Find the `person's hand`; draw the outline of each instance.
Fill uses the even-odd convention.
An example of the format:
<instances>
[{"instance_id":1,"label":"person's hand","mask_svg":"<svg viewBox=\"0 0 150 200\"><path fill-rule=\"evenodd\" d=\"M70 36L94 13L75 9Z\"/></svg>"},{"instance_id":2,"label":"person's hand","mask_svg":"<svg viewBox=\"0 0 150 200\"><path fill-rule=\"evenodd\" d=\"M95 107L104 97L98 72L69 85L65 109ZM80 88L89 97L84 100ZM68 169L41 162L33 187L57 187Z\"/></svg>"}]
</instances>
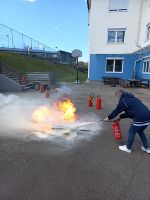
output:
<instances>
[{"instance_id":1,"label":"person's hand","mask_svg":"<svg viewBox=\"0 0 150 200\"><path fill-rule=\"evenodd\" d=\"M104 119L104 122L108 122L109 121L108 117Z\"/></svg>"}]
</instances>

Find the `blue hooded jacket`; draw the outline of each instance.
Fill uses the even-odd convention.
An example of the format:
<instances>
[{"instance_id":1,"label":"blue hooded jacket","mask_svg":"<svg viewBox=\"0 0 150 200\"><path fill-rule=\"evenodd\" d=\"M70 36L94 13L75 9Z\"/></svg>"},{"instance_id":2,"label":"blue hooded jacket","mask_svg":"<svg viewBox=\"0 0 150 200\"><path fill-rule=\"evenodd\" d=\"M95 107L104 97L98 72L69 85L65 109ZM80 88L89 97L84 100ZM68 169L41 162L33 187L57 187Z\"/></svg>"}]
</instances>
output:
<instances>
[{"instance_id":1,"label":"blue hooded jacket","mask_svg":"<svg viewBox=\"0 0 150 200\"><path fill-rule=\"evenodd\" d=\"M133 119L133 120L132 124L138 126L148 125L150 122L150 111L138 98L134 97L134 95L130 93L126 92L122 93L119 101L117 106L116 107L108 117L108 119L112 119L116 117L118 114L123 113L120 116L120 118L129 118Z\"/></svg>"}]
</instances>

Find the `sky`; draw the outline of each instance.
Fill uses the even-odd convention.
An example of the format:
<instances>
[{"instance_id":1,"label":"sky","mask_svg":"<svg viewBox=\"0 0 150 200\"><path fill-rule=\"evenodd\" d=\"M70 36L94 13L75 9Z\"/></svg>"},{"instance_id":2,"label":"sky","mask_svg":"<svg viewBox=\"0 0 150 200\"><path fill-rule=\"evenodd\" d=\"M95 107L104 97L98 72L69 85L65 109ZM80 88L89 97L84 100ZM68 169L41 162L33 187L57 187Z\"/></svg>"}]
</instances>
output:
<instances>
[{"instance_id":1,"label":"sky","mask_svg":"<svg viewBox=\"0 0 150 200\"><path fill-rule=\"evenodd\" d=\"M88 17L87 0L0 0L0 23L5 25L38 41L50 47L55 50L62 50L66 51L71 52L75 49L78 49L82 51L82 57L79 59L83 61L88 61Z\"/></svg>"}]
</instances>

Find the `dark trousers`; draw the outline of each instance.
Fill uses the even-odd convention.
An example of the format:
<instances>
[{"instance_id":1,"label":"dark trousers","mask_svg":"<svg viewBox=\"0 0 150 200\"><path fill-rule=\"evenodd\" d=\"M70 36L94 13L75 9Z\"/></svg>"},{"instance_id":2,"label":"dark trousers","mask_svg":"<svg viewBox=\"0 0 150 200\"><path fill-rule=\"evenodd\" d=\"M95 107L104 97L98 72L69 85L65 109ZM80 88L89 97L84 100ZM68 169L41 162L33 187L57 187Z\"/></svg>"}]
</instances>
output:
<instances>
[{"instance_id":1,"label":"dark trousers","mask_svg":"<svg viewBox=\"0 0 150 200\"><path fill-rule=\"evenodd\" d=\"M145 136L144 130L146 129L147 125L143 126L134 126L132 123L129 129L128 138L127 148L130 149L131 149L135 138L136 133L138 133L140 137L144 147L146 149L149 147L146 135Z\"/></svg>"}]
</instances>

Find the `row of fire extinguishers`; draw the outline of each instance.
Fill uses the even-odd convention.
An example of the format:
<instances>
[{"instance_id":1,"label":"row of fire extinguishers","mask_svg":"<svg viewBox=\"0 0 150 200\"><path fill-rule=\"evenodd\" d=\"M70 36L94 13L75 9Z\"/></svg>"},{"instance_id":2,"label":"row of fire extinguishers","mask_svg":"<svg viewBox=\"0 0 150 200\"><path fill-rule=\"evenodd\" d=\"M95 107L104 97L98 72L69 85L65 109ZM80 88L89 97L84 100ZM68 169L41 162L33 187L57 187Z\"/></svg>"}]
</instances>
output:
<instances>
[{"instance_id":1,"label":"row of fire extinguishers","mask_svg":"<svg viewBox=\"0 0 150 200\"><path fill-rule=\"evenodd\" d=\"M97 110L101 110L102 106L101 107L102 103L102 98L101 100L100 95L97 95L96 102L96 108ZM88 107L93 107L94 95L94 93L91 93L88 98Z\"/></svg>"}]
</instances>

